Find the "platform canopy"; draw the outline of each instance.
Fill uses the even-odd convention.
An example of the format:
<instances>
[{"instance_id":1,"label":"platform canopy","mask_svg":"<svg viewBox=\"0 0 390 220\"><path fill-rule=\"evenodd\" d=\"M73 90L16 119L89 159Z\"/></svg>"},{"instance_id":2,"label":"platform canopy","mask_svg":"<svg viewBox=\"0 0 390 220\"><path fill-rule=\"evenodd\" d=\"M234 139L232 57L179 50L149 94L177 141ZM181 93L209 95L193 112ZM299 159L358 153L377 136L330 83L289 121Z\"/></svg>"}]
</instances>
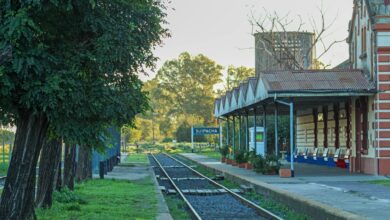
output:
<instances>
[{"instance_id":1,"label":"platform canopy","mask_svg":"<svg viewBox=\"0 0 390 220\"><path fill-rule=\"evenodd\" d=\"M221 117L232 115L239 115L245 112L250 115L252 110L258 107L259 111L263 111L261 106L266 106L271 111L276 99L283 100L294 99L294 103L298 106L313 105L317 105L329 101L337 101L352 97L365 96L374 95L377 91L374 83L365 77L361 70L350 70L315 70L281 71L268 71L262 72L259 76L249 78L238 87L233 89L215 100L214 116Z\"/></svg>"}]
</instances>

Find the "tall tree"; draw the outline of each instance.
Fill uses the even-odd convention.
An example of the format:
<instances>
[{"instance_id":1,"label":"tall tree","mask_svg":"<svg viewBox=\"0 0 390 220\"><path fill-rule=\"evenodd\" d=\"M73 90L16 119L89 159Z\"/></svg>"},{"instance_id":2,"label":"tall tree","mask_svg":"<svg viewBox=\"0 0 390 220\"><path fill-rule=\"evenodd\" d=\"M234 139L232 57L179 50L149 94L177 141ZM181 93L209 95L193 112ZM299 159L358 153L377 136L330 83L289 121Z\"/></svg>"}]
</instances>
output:
<instances>
[{"instance_id":1,"label":"tall tree","mask_svg":"<svg viewBox=\"0 0 390 220\"><path fill-rule=\"evenodd\" d=\"M76 181L79 182L83 181L84 180L91 179L92 177L92 151L91 147L80 147L78 153L78 158L76 170Z\"/></svg>"},{"instance_id":2,"label":"tall tree","mask_svg":"<svg viewBox=\"0 0 390 220\"><path fill-rule=\"evenodd\" d=\"M62 140L55 138L47 140L42 149L40 158L37 188L36 205L38 207L51 207L52 203L52 197L53 191L55 187L55 179L58 172L59 166L61 159L61 154Z\"/></svg>"},{"instance_id":3,"label":"tall tree","mask_svg":"<svg viewBox=\"0 0 390 220\"><path fill-rule=\"evenodd\" d=\"M0 203L0 219L27 219L32 216L34 205L35 170L40 150L46 139L49 126L54 133L69 143L88 144L95 147L103 146L104 142L102 138L107 127L112 125L120 126L125 123L130 123L136 114L147 109L146 95L141 91L142 85L136 73L143 72L143 68L153 66L156 59L152 53L154 46L161 43L161 37L167 36L166 30L162 27L165 17L165 6L158 0L98 0L23 1L19 0L12 1L0 0L0 50L2 55L0 67L0 118L2 122L16 124L17 128L12 158ZM11 48L12 53L4 53L5 48Z\"/></svg>"},{"instance_id":4,"label":"tall tree","mask_svg":"<svg viewBox=\"0 0 390 220\"><path fill-rule=\"evenodd\" d=\"M73 191L74 189L74 185L76 173L77 164L76 159L76 153L77 149L76 145L67 144L65 145L64 158L64 169L63 182L64 186Z\"/></svg>"},{"instance_id":5,"label":"tall tree","mask_svg":"<svg viewBox=\"0 0 390 220\"><path fill-rule=\"evenodd\" d=\"M202 120L207 124L213 122L213 118L212 114L213 110L213 104L215 96L214 87L217 83L221 82L222 72L222 66L218 65L214 61L203 55L192 56L188 53L184 52L176 59L165 62L162 68L158 72L156 78L158 82L159 86L162 90L162 95L166 96L170 103L171 111L167 113L169 116L188 115L192 115L197 117Z\"/></svg>"}]
</instances>

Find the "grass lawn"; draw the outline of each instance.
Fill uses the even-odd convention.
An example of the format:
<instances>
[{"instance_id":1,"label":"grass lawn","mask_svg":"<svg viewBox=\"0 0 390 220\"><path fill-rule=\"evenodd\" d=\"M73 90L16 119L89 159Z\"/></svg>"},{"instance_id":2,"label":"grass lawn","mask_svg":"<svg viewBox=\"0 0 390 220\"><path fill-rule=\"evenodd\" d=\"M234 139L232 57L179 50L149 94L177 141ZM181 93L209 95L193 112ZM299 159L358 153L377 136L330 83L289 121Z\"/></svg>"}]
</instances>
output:
<instances>
[{"instance_id":1,"label":"grass lawn","mask_svg":"<svg viewBox=\"0 0 390 220\"><path fill-rule=\"evenodd\" d=\"M373 180L375 181L370 181L367 183L376 184L387 186L390 186L390 180Z\"/></svg>"},{"instance_id":2,"label":"grass lawn","mask_svg":"<svg viewBox=\"0 0 390 220\"><path fill-rule=\"evenodd\" d=\"M52 209L40 209L36 210L37 218L42 220L57 219L88 220L92 219L96 220L133 219L155 219L157 210L157 200L155 194L155 187L150 177L139 181L105 180L98 179L92 180L76 185L74 193L66 190L60 193L55 193L54 198L54 203Z\"/></svg>"},{"instance_id":3,"label":"grass lawn","mask_svg":"<svg viewBox=\"0 0 390 220\"><path fill-rule=\"evenodd\" d=\"M147 155L142 153L131 153L133 154L128 154L128 155L125 161L127 163L148 163Z\"/></svg>"}]
</instances>

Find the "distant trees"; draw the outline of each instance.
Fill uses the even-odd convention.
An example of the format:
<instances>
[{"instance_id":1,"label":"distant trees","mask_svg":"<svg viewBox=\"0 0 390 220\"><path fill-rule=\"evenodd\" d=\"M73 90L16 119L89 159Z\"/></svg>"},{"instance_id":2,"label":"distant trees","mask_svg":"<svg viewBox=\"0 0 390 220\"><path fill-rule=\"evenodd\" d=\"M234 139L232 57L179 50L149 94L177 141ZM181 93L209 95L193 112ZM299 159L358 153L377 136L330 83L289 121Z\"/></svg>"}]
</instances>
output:
<instances>
[{"instance_id":1,"label":"distant trees","mask_svg":"<svg viewBox=\"0 0 390 220\"><path fill-rule=\"evenodd\" d=\"M137 132L141 132L141 140L150 140L154 126L154 131L156 139L161 135L165 137L172 137L185 141L190 141L190 130L191 125L210 125L215 123L213 115L213 104L216 96L215 87L218 83L222 82L222 73L223 67L204 55L199 54L194 56L184 51L177 59L170 60L165 62L158 72L155 78L145 83L144 89L148 92L152 110L151 111L139 116L136 121L136 127L133 131L133 137L137 136ZM181 133L185 132L189 134Z\"/></svg>"},{"instance_id":2,"label":"distant trees","mask_svg":"<svg viewBox=\"0 0 390 220\"><path fill-rule=\"evenodd\" d=\"M0 122L15 124L17 128L12 158L0 203L0 219L30 219L34 212L36 166L42 147L51 141L53 137L61 139L70 146L79 145L83 147L98 148L103 146L108 126L121 126L126 123L131 125L135 115L148 109L146 94L142 90L142 82L137 78L137 73L144 72L144 68L153 67L156 59L152 53L154 46L160 44L162 37L169 36L161 24L165 22L165 6L158 0L143 1L115 0L26 1L0 1ZM55 172L54 168L49 173Z\"/></svg>"},{"instance_id":3,"label":"distant trees","mask_svg":"<svg viewBox=\"0 0 390 220\"><path fill-rule=\"evenodd\" d=\"M136 141L150 141L154 124L155 137L171 137L177 139L177 141L191 141L191 126L216 126L216 121L213 114L215 98L229 89L239 86L241 82L252 76L255 76L255 69L242 66L237 67L230 65L227 69L226 74L223 74L223 67L204 55L192 55L187 52L182 52L178 58L166 61L154 78L145 83L144 89L148 94L152 110L144 114L137 116L136 127L125 132L130 137L138 137L128 139L132 142ZM195 139L199 141L205 141L205 137L196 137Z\"/></svg>"},{"instance_id":4,"label":"distant trees","mask_svg":"<svg viewBox=\"0 0 390 220\"><path fill-rule=\"evenodd\" d=\"M179 55L178 59L166 61L162 68L157 73L156 78L160 89L170 103L170 110L166 116L178 118L182 115L190 115L194 117L192 123L203 123L207 124L213 122L213 106L215 95L214 90L214 86L221 81L223 67L217 64L206 56L202 55L191 56L190 54L185 52Z\"/></svg>"}]
</instances>

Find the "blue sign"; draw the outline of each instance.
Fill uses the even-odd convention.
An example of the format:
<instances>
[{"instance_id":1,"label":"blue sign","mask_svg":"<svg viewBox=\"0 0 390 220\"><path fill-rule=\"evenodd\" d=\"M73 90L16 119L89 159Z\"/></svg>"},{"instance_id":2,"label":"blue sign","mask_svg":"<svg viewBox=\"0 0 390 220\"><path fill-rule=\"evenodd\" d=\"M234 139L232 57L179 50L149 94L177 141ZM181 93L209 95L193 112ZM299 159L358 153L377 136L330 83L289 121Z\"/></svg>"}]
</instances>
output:
<instances>
[{"instance_id":1,"label":"blue sign","mask_svg":"<svg viewBox=\"0 0 390 220\"><path fill-rule=\"evenodd\" d=\"M193 128L193 134L194 136L198 136L209 135L218 134L220 133L220 129L218 128Z\"/></svg>"}]
</instances>

